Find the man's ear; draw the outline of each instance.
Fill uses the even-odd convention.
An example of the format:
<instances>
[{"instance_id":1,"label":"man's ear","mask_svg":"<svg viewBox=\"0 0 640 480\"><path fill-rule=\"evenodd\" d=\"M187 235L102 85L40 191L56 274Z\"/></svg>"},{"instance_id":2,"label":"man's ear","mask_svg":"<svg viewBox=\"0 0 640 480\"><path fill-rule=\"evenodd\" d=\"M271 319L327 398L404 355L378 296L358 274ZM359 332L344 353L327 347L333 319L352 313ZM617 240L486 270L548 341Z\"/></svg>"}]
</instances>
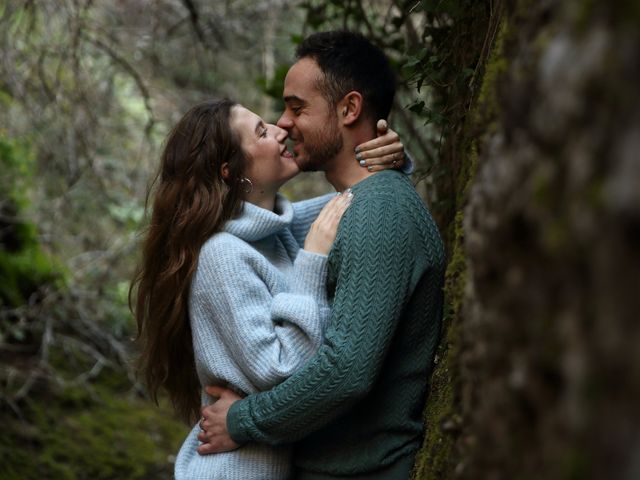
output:
<instances>
[{"instance_id":1,"label":"man's ear","mask_svg":"<svg viewBox=\"0 0 640 480\"><path fill-rule=\"evenodd\" d=\"M338 105L338 117L341 121L343 125L350 125L357 121L360 117L362 113L363 101L362 95L356 91L351 91L345 95Z\"/></svg>"},{"instance_id":2,"label":"man's ear","mask_svg":"<svg viewBox=\"0 0 640 480\"><path fill-rule=\"evenodd\" d=\"M229 179L230 175L229 164L228 162L224 162L221 166L220 169L220 173L223 179L223 180L227 181Z\"/></svg>"}]
</instances>

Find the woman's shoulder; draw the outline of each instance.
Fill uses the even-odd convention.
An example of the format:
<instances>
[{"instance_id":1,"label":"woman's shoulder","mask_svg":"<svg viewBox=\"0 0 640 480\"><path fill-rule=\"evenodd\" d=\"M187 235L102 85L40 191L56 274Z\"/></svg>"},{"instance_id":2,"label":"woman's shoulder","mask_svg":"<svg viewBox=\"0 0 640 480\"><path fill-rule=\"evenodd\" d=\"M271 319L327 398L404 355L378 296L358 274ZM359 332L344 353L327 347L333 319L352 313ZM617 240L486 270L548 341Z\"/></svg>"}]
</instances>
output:
<instances>
[{"instance_id":1,"label":"woman's shoulder","mask_svg":"<svg viewBox=\"0 0 640 480\"><path fill-rule=\"evenodd\" d=\"M268 261L253 247L245 241L228 232L221 232L215 234L205 242L200 251L198 262L192 285L195 290L201 287L208 290L217 282L229 282L234 279L243 278L253 275L264 276L264 271L268 269Z\"/></svg>"},{"instance_id":2,"label":"woman's shoulder","mask_svg":"<svg viewBox=\"0 0 640 480\"><path fill-rule=\"evenodd\" d=\"M226 232L221 232L215 234L206 241L201 248L198 259L197 267L194 277L194 288L201 284L210 289L211 282L223 280L231 275L244 275L248 266L251 262L249 259L254 255L253 250L247 243L235 236Z\"/></svg>"},{"instance_id":3,"label":"woman's shoulder","mask_svg":"<svg viewBox=\"0 0 640 480\"><path fill-rule=\"evenodd\" d=\"M256 253L254 249L245 241L238 237L228 232L219 232L210 237L203 245L200 252L199 257L199 262L227 262L231 260L237 261L246 256L250 256Z\"/></svg>"}]
</instances>

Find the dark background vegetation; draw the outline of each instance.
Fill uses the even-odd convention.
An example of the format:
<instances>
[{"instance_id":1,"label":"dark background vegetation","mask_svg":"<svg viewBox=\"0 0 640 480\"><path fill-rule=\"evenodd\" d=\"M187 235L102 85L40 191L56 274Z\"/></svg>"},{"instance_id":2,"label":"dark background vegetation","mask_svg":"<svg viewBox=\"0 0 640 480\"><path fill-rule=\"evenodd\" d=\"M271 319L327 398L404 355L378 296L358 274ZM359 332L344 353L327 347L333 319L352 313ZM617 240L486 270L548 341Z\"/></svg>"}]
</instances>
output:
<instances>
[{"instance_id":1,"label":"dark background vegetation","mask_svg":"<svg viewBox=\"0 0 640 480\"><path fill-rule=\"evenodd\" d=\"M640 479L640 322L640 61L640 7L633 1L486 0L303 0L223 1L181 0L94 2L89 0L25 1L0 1L0 479L171 479L172 460L188 428L177 421L166 401L158 408L148 401L134 373L134 329L126 298L144 218L144 198L166 132L188 107L203 98L231 96L273 122L281 106L279 94L296 42L311 31L345 27L363 32L386 51L399 75L400 89L391 121L418 162L413 181L435 214L448 247L445 326L425 411L426 435L416 462L415 479ZM306 175L284 188L290 198L303 198L329 190L321 175Z\"/></svg>"}]
</instances>

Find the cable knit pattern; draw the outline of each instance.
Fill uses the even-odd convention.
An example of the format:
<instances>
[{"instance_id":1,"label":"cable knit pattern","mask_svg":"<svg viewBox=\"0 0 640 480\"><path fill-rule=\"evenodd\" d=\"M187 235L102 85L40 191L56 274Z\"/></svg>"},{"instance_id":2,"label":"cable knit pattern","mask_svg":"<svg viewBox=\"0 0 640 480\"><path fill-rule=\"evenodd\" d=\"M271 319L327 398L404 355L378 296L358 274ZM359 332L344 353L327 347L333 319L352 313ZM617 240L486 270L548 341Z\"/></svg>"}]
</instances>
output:
<instances>
[{"instance_id":1,"label":"cable knit pattern","mask_svg":"<svg viewBox=\"0 0 640 480\"><path fill-rule=\"evenodd\" d=\"M307 201L292 204L279 195L276 200L275 213L246 203L240 216L228 222L221 233L215 235L205 243L201 250L197 269L191 285L189 308L197 373L202 385L222 385L247 394L270 388L284 380L305 363L321 345L329 317L329 306L326 293L327 257L304 251L300 249L310 225L332 195L328 195ZM207 479L242 480L288 479L291 473L290 448L255 444L248 444L233 452L204 456L197 455L199 426L195 424L180 450L175 467L175 479L203 480ZM208 397L203 393L203 404L209 403Z\"/></svg>"},{"instance_id":2,"label":"cable knit pattern","mask_svg":"<svg viewBox=\"0 0 640 480\"><path fill-rule=\"evenodd\" d=\"M296 446L294 464L302 471L296 478L304 479L306 471L315 478L339 478L344 475L367 474L367 478L387 478L376 470L395 464L407 465L398 478L409 478L410 459L419 446L422 430L422 410L441 323L443 274L445 266L444 249L435 223L408 179L398 172L384 171L367 178L354 187L354 201L343 217L335 244L329 256L328 291L334 294L330 324L325 335L325 342L313 359L291 377L269 391L250 396L232 405L227 421L231 436L239 443L253 441L275 445L301 440Z\"/></svg>"}]
</instances>

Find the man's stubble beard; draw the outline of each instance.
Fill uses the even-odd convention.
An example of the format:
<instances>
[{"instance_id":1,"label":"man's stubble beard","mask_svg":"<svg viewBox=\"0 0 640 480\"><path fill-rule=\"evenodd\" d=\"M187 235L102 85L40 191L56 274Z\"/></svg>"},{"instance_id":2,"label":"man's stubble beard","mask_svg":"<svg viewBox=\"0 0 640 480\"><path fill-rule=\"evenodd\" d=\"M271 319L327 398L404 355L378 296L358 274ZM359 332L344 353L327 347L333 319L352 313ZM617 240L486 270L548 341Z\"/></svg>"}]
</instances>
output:
<instances>
[{"instance_id":1,"label":"man's stubble beard","mask_svg":"<svg viewBox=\"0 0 640 480\"><path fill-rule=\"evenodd\" d=\"M308 143L308 139L304 139L304 147L307 155L307 159L304 163L299 163L299 168L303 171L314 171L325 170L327 164L339 154L343 146L343 139L339 129L337 120L335 118L325 126L319 130L318 134L313 136L312 143Z\"/></svg>"}]
</instances>

